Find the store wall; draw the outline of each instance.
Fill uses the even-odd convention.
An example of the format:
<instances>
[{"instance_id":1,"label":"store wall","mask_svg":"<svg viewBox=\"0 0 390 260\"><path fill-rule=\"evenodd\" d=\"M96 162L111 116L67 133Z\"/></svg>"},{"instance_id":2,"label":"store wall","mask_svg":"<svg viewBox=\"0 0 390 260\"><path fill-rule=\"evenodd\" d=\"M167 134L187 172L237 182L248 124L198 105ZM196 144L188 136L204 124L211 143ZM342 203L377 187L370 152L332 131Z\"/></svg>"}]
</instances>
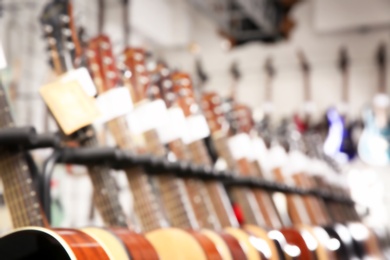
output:
<instances>
[{"instance_id":1,"label":"store wall","mask_svg":"<svg viewBox=\"0 0 390 260\"><path fill-rule=\"evenodd\" d=\"M192 40L201 46L201 58L206 71L211 78L207 88L216 90L222 94L227 94L232 84L228 72L232 60L238 60L243 76L239 85L238 98L255 108L260 106L264 100L264 75L262 67L266 56L273 56L277 73L273 88L276 116L288 115L293 111L302 106L303 89L302 84L302 78L296 56L296 50L300 48L304 50L312 67L312 78L313 100L317 105L317 112L321 112L329 106L340 102L341 96L341 80L336 65L339 46L347 46L352 58L351 78L350 109L354 114L358 113L364 104L368 102L375 92L377 84L376 73L373 58L375 50L380 41L389 41L389 32L385 30L378 30L374 31L318 34L313 28L314 18L313 1L306 1L295 8L293 13L297 23L296 29L292 34L290 40L273 45L254 43L235 49L227 53L222 50L219 39L213 24L200 14L192 10ZM165 56L170 65L193 71L193 57L183 48L164 52Z\"/></svg>"}]
</instances>

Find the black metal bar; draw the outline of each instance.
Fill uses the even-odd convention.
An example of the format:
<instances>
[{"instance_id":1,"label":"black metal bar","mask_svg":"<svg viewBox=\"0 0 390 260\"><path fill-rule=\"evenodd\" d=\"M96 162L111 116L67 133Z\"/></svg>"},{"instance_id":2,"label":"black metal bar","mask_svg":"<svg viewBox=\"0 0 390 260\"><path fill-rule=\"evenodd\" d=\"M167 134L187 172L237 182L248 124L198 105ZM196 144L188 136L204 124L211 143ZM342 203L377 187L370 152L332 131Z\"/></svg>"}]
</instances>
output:
<instances>
[{"instance_id":1,"label":"black metal bar","mask_svg":"<svg viewBox=\"0 0 390 260\"><path fill-rule=\"evenodd\" d=\"M73 148L57 149L45 162L43 168L43 179L41 182L41 189L43 208L50 221L50 206L51 202L50 193L50 183L55 164L60 163L64 163L84 165L107 165L115 169L122 169L130 167L143 167L146 173L153 175L158 174L174 174L181 178L197 178L206 181L219 181L228 187L235 186L239 186L248 187L293 194L308 195L313 195L321 198L327 201L334 201L346 204L354 204L353 200L347 197L334 195L320 190L303 189L261 179L257 177L247 176L239 176L237 172L221 171L217 171L210 167L198 166L189 162L179 161L173 162L161 157L157 157L150 155L136 155L130 152L111 147L100 147L96 148Z\"/></svg>"},{"instance_id":2,"label":"black metal bar","mask_svg":"<svg viewBox=\"0 0 390 260\"><path fill-rule=\"evenodd\" d=\"M0 129L0 147L15 148L19 148L23 150L29 150L43 148L47 148L51 147L56 148L60 146L60 141L59 137L55 134L37 134L34 127L28 126L30 127L12 127L4 128Z\"/></svg>"}]
</instances>

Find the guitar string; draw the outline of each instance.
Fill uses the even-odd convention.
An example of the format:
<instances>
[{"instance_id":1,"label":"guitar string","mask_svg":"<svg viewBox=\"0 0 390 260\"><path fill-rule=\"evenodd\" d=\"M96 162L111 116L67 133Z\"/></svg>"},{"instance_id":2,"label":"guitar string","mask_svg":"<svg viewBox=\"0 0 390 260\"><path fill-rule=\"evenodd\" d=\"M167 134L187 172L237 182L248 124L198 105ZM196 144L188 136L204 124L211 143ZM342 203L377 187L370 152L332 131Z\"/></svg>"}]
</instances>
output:
<instances>
[{"instance_id":1,"label":"guitar string","mask_svg":"<svg viewBox=\"0 0 390 260\"><path fill-rule=\"evenodd\" d=\"M14 205L13 210L13 214L17 217L16 222L17 226L25 224L26 219L25 215L23 211L23 203L20 199L20 193L16 190L18 186L18 182L14 179L15 175L11 175L11 171L4 171L3 176L8 182L4 188L10 190L11 196L8 196L9 202L12 205ZM5 92L2 85L1 86L0 101L2 125L8 126L10 122L7 119L5 112ZM3 152L5 156L4 161L6 167L4 168L9 168L9 158L5 152Z\"/></svg>"}]
</instances>

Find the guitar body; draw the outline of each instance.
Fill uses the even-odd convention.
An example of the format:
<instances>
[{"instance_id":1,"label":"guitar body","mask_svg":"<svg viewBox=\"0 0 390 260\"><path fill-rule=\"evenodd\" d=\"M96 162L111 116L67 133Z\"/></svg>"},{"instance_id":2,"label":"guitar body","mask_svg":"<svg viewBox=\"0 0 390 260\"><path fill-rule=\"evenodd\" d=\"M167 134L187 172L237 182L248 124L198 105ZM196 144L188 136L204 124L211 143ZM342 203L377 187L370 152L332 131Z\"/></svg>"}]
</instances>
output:
<instances>
[{"instance_id":1,"label":"guitar body","mask_svg":"<svg viewBox=\"0 0 390 260\"><path fill-rule=\"evenodd\" d=\"M241 247L245 253L246 259L251 260L261 260L266 259L273 260L279 259L278 255L277 250L273 242L269 239L264 230L255 226L249 225L244 227L244 229L235 228L231 227L225 228L225 232L229 234L235 238L239 241Z\"/></svg>"},{"instance_id":2,"label":"guitar body","mask_svg":"<svg viewBox=\"0 0 390 260\"><path fill-rule=\"evenodd\" d=\"M65 260L88 259L104 260L113 259L111 255L94 239L85 233L84 232L72 229L48 229L37 227L31 227L18 229L13 232L6 235L0 239L0 254L2 259L48 259Z\"/></svg>"},{"instance_id":3,"label":"guitar body","mask_svg":"<svg viewBox=\"0 0 390 260\"><path fill-rule=\"evenodd\" d=\"M355 248L352 236L351 236L350 232L346 226L341 224L336 224L330 227L324 227L324 228L328 234L331 239L333 238L336 239L340 241L340 246L339 248L335 250L335 255L336 253L338 259L341 259L342 257L346 257L350 259L358 258Z\"/></svg>"},{"instance_id":4,"label":"guitar body","mask_svg":"<svg viewBox=\"0 0 390 260\"><path fill-rule=\"evenodd\" d=\"M146 233L146 237L156 250L161 260L179 260L183 259L194 260L221 260L222 258L213 242L206 235L192 231L187 231L176 228L163 228Z\"/></svg>"},{"instance_id":5,"label":"guitar body","mask_svg":"<svg viewBox=\"0 0 390 260\"><path fill-rule=\"evenodd\" d=\"M314 248L313 249L309 248L307 243L299 230L290 228L283 228L279 230L283 235L285 238L288 244L298 247L300 252L298 259L311 260L309 259L315 260L317 257L315 253ZM295 255L295 251L291 250L291 252L285 252L291 255L290 256L294 258L298 256Z\"/></svg>"},{"instance_id":6,"label":"guitar body","mask_svg":"<svg viewBox=\"0 0 390 260\"><path fill-rule=\"evenodd\" d=\"M371 230L363 224L358 222L351 222L346 225L351 235L356 252L359 258L364 259L383 259L383 255L379 246L377 238Z\"/></svg>"},{"instance_id":7,"label":"guitar body","mask_svg":"<svg viewBox=\"0 0 390 260\"><path fill-rule=\"evenodd\" d=\"M327 230L321 227L317 226L301 225L297 225L296 228L301 234L305 241L307 246L308 246L309 250L314 251L316 256L318 260L337 259L336 254L333 250L329 249L329 244L331 237L328 233Z\"/></svg>"},{"instance_id":8,"label":"guitar body","mask_svg":"<svg viewBox=\"0 0 390 260\"><path fill-rule=\"evenodd\" d=\"M96 240L106 251L110 255L110 259L154 259L160 259L157 253L154 249L151 243L142 235L136 233L124 228L111 228L107 229L92 227L82 229L82 231L90 236Z\"/></svg>"},{"instance_id":9,"label":"guitar body","mask_svg":"<svg viewBox=\"0 0 390 260\"><path fill-rule=\"evenodd\" d=\"M247 259L247 257L241 246L239 242L236 238L229 234L225 232L216 232L212 230L209 230L205 229L200 232L207 237L213 242L222 258L222 259L227 260L232 260Z\"/></svg>"},{"instance_id":10,"label":"guitar body","mask_svg":"<svg viewBox=\"0 0 390 260\"><path fill-rule=\"evenodd\" d=\"M282 250L282 247L278 248L277 243L276 245L277 242L272 240L268 235L268 231L254 225L244 225L243 228L245 230L257 237L265 241L269 246L271 254L271 255L267 258L271 260L282 259L284 258Z\"/></svg>"}]
</instances>

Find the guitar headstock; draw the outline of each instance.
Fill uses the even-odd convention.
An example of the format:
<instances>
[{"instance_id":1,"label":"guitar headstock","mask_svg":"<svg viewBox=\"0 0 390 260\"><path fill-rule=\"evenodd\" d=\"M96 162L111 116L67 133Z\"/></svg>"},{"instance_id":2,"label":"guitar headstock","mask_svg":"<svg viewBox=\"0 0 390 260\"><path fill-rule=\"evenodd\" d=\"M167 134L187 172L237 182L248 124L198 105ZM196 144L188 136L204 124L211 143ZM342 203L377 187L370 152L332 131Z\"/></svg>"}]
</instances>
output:
<instances>
[{"instance_id":1,"label":"guitar headstock","mask_svg":"<svg viewBox=\"0 0 390 260\"><path fill-rule=\"evenodd\" d=\"M249 106L242 104L236 103L231 104L231 108L227 113L227 117L230 124L231 130L235 133L243 132L245 133L249 133L254 127L254 123L252 115L252 111Z\"/></svg>"},{"instance_id":2,"label":"guitar headstock","mask_svg":"<svg viewBox=\"0 0 390 260\"><path fill-rule=\"evenodd\" d=\"M112 49L112 45L110 40L108 36L104 35L100 35L88 41L87 48L87 59L89 68L93 79L96 85L99 94L109 90L118 86L119 80L119 75L117 69L115 60Z\"/></svg>"},{"instance_id":3,"label":"guitar headstock","mask_svg":"<svg viewBox=\"0 0 390 260\"><path fill-rule=\"evenodd\" d=\"M168 108L173 106L175 104L177 97L173 90L173 82L171 78L171 71L166 63L162 60L154 61L153 69L149 71L151 81L149 89L149 96L153 99L163 99L165 102Z\"/></svg>"},{"instance_id":4,"label":"guitar headstock","mask_svg":"<svg viewBox=\"0 0 390 260\"><path fill-rule=\"evenodd\" d=\"M192 82L189 74L184 72L179 71L175 71L171 74L172 86L172 93L176 95L176 100L177 104L181 107L186 117L200 112L199 105L198 105L194 94Z\"/></svg>"},{"instance_id":5,"label":"guitar headstock","mask_svg":"<svg viewBox=\"0 0 390 260\"><path fill-rule=\"evenodd\" d=\"M46 5L40 17L40 21L43 27L44 35L47 40L51 58L50 62L58 75L73 67L75 59L81 55L81 47L79 43L75 29L72 12L72 6L68 0L54 0Z\"/></svg>"},{"instance_id":6,"label":"guitar headstock","mask_svg":"<svg viewBox=\"0 0 390 260\"><path fill-rule=\"evenodd\" d=\"M147 97L147 93L150 85L150 80L148 71L146 65L146 57L147 55L144 49L138 48L126 48L123 53L121 57L121 66L124 71L124 77L130 82L132 89L134 101L137 102Z\"/></svg>"},{"instance_id":7,"label":"guitar headstock","mask_svg":"<svg viewBox=\"0 0 390 260\"><path fill-rule=\"evenodd\" d=\"M223 107L223 101L221 97L215 92L204 92L202 95L202 108L209 126L211 133L215 133L219 131L227 131L228 128L228 124L225 115Z\"/></svg>"}]
</instances>

